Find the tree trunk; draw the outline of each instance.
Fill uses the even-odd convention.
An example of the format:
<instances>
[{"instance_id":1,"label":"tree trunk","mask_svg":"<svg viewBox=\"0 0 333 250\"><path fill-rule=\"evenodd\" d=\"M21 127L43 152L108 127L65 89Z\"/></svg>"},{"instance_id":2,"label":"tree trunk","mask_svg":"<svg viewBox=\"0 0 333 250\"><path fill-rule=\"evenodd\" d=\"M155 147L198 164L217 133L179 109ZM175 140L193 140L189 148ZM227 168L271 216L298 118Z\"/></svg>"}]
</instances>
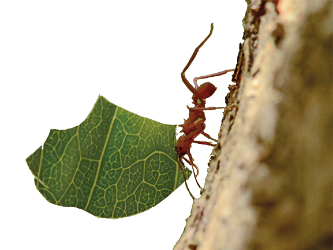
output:
<instances>
[{"instance_id":1,"label":"tree trunk","mask_svg":"<svg viewBox=\"0 0 333 250\"><path fill-rule=\"evenodd\" d=\"M247 0L248 7L244 20L244 42L240 46L237 66L232 79L237 85L229 86L230 92L226 98L227 105L237 105L233 108L225 110L220 132L218 146L214 149L204 189L200 198L194 201L191 215L187 220L187 224L181 237L174 249L208 250L223 249L237 250L242 249L332 249L333 167L332 151L333 125L332 77L333 25L331 0Z\"/></svg>"}]
</instances>

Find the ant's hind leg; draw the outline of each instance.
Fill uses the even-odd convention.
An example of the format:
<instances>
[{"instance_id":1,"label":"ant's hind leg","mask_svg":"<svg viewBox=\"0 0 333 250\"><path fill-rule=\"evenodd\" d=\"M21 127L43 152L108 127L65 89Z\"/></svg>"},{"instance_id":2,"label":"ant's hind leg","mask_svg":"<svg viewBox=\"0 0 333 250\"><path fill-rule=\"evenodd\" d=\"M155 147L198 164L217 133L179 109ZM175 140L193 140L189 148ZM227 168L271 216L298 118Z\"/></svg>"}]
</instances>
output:
<instances>
[{"instance_id":1,"label":"ant's hind leg","mask_svg":"<svg viewBox=\"0 0 333 250\"><path fill-rule=\"evenodd\" d=\"M227 73L228 72L234 71L234 69L228 69L230 70L226 70L211 74L203 76L195 77L193 81L196 89L198 88L197 81L197 80L202 79L213 77L223 75Z\"/></svg>"},{"instance_id":2,"label":"ant's hind leg","mask_svg":"<svg viewBox=\"0 0 333 250\"><path fill-rule=\"evenodd\" d=\"M199 45L194 51L190 59L181 73L181 77L183 82L190 91L202 101L203 101L202 97L200 95L197 90L197 85L195 89L189 82L185 76L185 73L189 67L192 63L196 56L199 51L199 50L209 38L212 34L213 30L213 22L211 25L211 29L209 34L208 35Z\"/></svg>"}]
</instances>

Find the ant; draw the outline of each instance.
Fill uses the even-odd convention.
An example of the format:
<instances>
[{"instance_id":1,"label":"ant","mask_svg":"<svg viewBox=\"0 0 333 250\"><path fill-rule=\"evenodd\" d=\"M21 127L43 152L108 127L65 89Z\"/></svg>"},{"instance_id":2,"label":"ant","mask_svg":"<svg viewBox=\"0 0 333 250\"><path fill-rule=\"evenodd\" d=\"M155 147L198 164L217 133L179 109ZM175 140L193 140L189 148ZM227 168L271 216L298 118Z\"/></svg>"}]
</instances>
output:
<instances>
[{"instance_id":1,"label":"ant","mask_svg":"<svg viewBox=\"0 0 333 250\"><path fill-rule=\"evenodd\" d=\"M205 117L204 110L209 110L222 109L222 107L205 107L206 99L213 95L217 88L210 82L206 82L199 86L197 84L197 80L202 79L223 75L229 72L234 71L234 69L226 70L212 74L207 75L194 78L194 88L185 77L185 73L195 58L199 50L209 38L212 34L214 26L212 22L210 33L203 41L194 51L189 61L183 70L181 74L182 81L186 86L193 94L192 98L194 107L186 106L189 110L189 118L186 120L184 120L184 124L178 126L183 128L180 132L184 132L184 135L180 136L178 140L175 148L178 154L179 158L177 161L180 168L183 174L185 182L186 187L192 199L195 199L190 191L186 181L185 173L179 161L183 159L191 166L194 174L195 180L200 189L202 189L198 182L196 177L197 177L199 173L199 169L193 162L193 158L190 152L190 150L192 143L195 143L212 146L216 146L217 145L210 142L202 141L196 141L195 138L200 134L204 135L207 138L216 142L218 140L213 139L210 135L204 132L205 126ZM235 105L224 108L232 109ZM188 155L189 160L183 156ZM194 168L196 169L196 173L194 172Z\"/></svg>"}]
</instances>

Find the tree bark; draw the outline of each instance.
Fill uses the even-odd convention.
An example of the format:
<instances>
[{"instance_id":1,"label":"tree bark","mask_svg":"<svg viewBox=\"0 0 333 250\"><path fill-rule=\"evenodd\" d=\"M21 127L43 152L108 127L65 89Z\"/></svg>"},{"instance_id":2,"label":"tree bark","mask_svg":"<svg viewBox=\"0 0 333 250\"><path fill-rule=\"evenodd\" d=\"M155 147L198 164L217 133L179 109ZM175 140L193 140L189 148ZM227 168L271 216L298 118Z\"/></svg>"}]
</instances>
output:
<instances>
[{"instance_id":1,"label":"tree bark","mask_svg":"<svg viewBox=\"0 0 333 250\"><path fill-rule=\"evenodd\" d=\"M226 98L227 106L236 105L232 110L225 109L217 146L213 151L204 189L200 198L195 200L183 234L175 246L175 250L181 249L202 250L229 249L233 250L244 249L332 249L333 167L332 147L333 129L332 73L333 31L332 4L330 0L247 0L248 8L244 18L244 42L240 46L237 65L233 77L235 85L229 86L230 92Z\"/></svg>"}]
</instances>

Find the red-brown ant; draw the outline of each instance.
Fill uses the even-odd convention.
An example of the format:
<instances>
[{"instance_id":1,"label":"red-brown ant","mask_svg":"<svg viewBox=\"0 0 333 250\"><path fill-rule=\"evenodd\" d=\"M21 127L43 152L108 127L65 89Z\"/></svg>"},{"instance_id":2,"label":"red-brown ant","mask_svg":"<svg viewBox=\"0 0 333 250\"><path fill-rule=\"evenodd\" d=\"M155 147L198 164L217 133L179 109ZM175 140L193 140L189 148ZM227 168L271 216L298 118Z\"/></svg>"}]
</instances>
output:
<instances>
[{"instance_id":1,"label":"red-brown ant","mask_svg":"<svg viewBox=\"0 0 333 250\"><path fill-rule=\"evenodd\" d=\"M193 199L195 199L188 187L186 180L185 173L179 161L183 159L192 166L192 169L194 174L195 180L200 189L202 189L198 182L196 177L197 177L199 173L199 168L192 162L194 161L190 152L190 150L192 143L195 143L212 146L216 145L209 142L201 141L195 141L195 139L200 133L209 139L217 142L217 140L213 139L210 135L204 132L205 126L205 117L204 110L210 110L221 109L221 107L205 107L205 99L206 99L213 95L217 88L210 82L206 82L199 86L197 84L197 80L226 74L226 73L235 70L233 69L226 70L212 74L198 77L194 78L194 88L188 81L185 76L186 71L192 63L197 54L199 50L209 38L212 34L213 30L213 24L212 22L210 33L203 41L194 51L189 61L183 70L181 74L182 81L193 94L192 98L194 106L193 108L187 107L189 110L189 118L186 120L184 120L184 124L178 126L182 127L181 132L185 133L177 140L176 150L179 156L178 164L183 174L185 182L186 187L189 193ZM183 157L188 154L189 160ZM196 173L194 172L194 168L196 169ZM231 106L227 108L233 108Z\"/></svg>"}]
</instances>

